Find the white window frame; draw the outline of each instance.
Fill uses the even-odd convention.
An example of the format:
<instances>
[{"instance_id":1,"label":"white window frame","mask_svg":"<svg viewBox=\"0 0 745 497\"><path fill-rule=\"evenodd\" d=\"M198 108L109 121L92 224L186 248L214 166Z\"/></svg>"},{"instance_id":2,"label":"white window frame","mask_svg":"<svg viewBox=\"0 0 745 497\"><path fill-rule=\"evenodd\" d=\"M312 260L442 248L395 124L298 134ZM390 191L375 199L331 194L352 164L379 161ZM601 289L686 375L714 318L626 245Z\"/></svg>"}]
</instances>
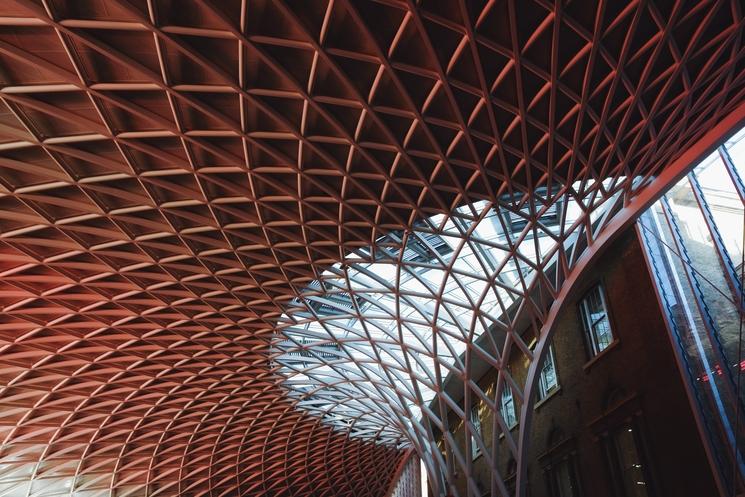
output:
<instances>
[{"instance_id":1,"label":"white window frame","mask_svg":"<svg viewBox=\"0 0 745 497\"><path fill-rule=\"evenodd\" d=\"M513 395L510 386L505 384L501 394L499 412L508 428L511 429L518 424L517 413Z\"/></svg>"},{"instance_id":2,"label":"white window frame","mask_svg":"<svg viewBox=\"0 0 745 497\"><path fill-rule=\"evenodd\" d=\"M611 325L607 302L605 297L605 293L601 283L598 283L591 288L579 302L580 312L585 334L589 347L588 347L592 357L596 356L608 348L615 340L615 336ZM588 311L590 306L589 301L595 294L598 296L604 312L602 317L594 321L591 320L591 313ZM598 336L596 332L597 325L604 321L607 327L610 340L604 344L599 343Z\"/></svg>"},{"instance_id":3,"label":"white window frame","mask_svg":"<svg viewBox=\"0 0 745 497\"><path fill-rule=\"evenodd\" d=\"M476 433L480 439L482 436L482 431L481 420L479 414L479 404L475 403L471 408L470 414L470 418L472 425L473 423L475 433ZM472 460L474 460L481 455L481 450L472 431L471 436L471 452Z\"/></svg>"},{"instance_id":4,"label":"white window frame","mask_svg":"<svg viewBox=\"0 0 745 497\"><path fill-rule=\"evenodd\" d=\"M539 378L539 383L538 400L544 400L552 393L559 389L558 373L556 367L553 344L549 344L549 350L542 366ZM550 369L553 370L553 382L549 383L547 372L547 367L550 363Z\"/></svg>"}]
</instances>

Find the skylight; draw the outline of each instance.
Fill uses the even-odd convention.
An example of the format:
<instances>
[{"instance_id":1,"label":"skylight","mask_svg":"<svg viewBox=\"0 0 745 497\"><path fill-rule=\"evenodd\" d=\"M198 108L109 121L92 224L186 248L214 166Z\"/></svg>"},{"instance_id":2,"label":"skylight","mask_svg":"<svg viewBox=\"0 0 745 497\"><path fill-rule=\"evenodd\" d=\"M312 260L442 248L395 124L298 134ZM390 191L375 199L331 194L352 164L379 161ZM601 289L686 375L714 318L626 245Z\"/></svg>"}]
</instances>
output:
<instances>
[{"instance_id":1,"label":"skylight","mask_svg":"<svg viewBox=\"0 0 745 497\"><path fill-rule=\"evenodd\" d=\"M348 259L329 268L288 306L279 323L283 335L275 342L275 359L278 371L286 377L284 385L301 407L356 435L398 445L403 442L402 433L410 429L405 420L421 418L423 407L430 403L448 375L466 370L465 354L470 343L473 354L498 357L520 301L532 291L536 274L549 274L560 253L571 252L584 225L578 222L584 210L589 210L595 227L601 225L608 207L617 204L611 180L598 184L577 182L572 189L551 196L544 187L531 196L505 198L496 205L483 201L461 207L449 215L437 215L418 223L409 231L391 233L378 239L375 245L348 255Z\"/></svg>"}]
</instances>

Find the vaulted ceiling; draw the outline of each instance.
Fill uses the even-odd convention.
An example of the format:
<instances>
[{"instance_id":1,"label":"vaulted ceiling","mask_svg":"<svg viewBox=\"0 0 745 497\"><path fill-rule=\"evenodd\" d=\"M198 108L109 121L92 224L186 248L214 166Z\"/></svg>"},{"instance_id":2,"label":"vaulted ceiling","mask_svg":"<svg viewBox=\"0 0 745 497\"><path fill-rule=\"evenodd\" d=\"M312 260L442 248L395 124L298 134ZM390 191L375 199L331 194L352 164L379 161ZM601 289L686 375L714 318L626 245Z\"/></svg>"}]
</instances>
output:
<instances>
[{"instance_id":1,"label":"vaulted ceiling","mask_svg":"<svg viewBox=\"0 0 745 497\"><path fill-rule=\"evenodd\" d=\"M0 495L385 495L405 454L399 449L352 437L299 410L283 388L270 356L276 323L292 299L334 262L418 221L478 201L494 201L608 176L652 177L745 99L744 9L738 0L693 2L582 1L329 1L5 0L0 6L0 431Z\"/></svg>"}]
</instances>

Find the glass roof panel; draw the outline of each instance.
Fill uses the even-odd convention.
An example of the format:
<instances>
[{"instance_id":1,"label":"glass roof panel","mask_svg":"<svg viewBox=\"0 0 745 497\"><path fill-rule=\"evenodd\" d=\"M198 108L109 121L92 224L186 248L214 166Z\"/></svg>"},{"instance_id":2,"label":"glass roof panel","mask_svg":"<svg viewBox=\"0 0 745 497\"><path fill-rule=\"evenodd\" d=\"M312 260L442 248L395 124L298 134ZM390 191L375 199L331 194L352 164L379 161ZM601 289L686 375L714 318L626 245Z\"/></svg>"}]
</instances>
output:
<instances>
[{"instance_id":1,"label":"glass roof panel","mask_svg":"<svg viewBox=\"0 0 745 497\"><path fill-rule=\"evenodd\" d=\"M414 224L411 230L391 233L379 238L375 246L358 250L323 272L320 279L312 282L288 307L278 323L283 334L274 342L276 369L286 377L284 384L294 398L302 399L301 406L337 427L350 429L352 434L392 444L402 443L402 420L420 417L422 407L434 399L436 385L442 385L448 374L464 370L463 353L484 334L504 335L510 312L531 290L537 267L549 274L548 266L555 264L557 250L571 251L575 234L583 229L576 221L588 209L599 223L606 209L614 203L604 195L592 195L581 204L575 197L581 186L579 182L560 196L548 197L545 187L531 196L514 196L494 205L484 201L458 208L450 216L438 215ZM366 413L373 404L378 415L355 417L353 413ZM587 183L584 191L594 191Z\"/></svg>"}]
</instances>

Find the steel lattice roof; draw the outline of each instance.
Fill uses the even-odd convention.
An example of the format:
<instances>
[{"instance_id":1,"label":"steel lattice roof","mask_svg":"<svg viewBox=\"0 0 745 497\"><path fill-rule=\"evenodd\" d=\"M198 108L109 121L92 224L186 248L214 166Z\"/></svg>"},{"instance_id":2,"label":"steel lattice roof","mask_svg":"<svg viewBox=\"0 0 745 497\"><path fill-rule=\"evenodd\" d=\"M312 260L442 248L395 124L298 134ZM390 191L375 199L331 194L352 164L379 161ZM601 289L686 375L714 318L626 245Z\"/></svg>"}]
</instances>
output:
<instances>
[{"instance_id":1,"label":"steel lattice roof","mask_svg":"<svg viewBox=\"0 0 745 497\"><path fill-rule=\"evenodd\" d=\"M348 271L349 256L372 258L384 241L401 261L408 242L447 229L421 223L464 216L473 225L492 208L524 220L505 252L512 258L549 210L570 199L582 207L573 229L542 230L556 242L552 254L565 258L559 275L548 262L526 259L544 284L516 281L518 313L503 324L508 348L483 353L483 360L499 368L499 354L524 345L513 334L519 323L541 321L577 258L626 203L745 100L744 8L738 0L693 2L585 1L325 1L5 0L0 7L0 371L0 495L220 495L385 495L410 444L421 452L430 471L448 481L452 466L432 456L434 414L428 421L392 424L393 435L347 436L344 427L299 406L310 394L289 387L281 359L293 308L352 288L318 293L331 267ZM341 410L355 392L319 381ZM422 408L432 399L415 393L412 402ZM385 415L369 424L385 431ZM513 381L500 371L500 385ZM474 335L462 347L473 351ZM519 398L523 386L510 383Z\"/></svg>"}]
</instances>

